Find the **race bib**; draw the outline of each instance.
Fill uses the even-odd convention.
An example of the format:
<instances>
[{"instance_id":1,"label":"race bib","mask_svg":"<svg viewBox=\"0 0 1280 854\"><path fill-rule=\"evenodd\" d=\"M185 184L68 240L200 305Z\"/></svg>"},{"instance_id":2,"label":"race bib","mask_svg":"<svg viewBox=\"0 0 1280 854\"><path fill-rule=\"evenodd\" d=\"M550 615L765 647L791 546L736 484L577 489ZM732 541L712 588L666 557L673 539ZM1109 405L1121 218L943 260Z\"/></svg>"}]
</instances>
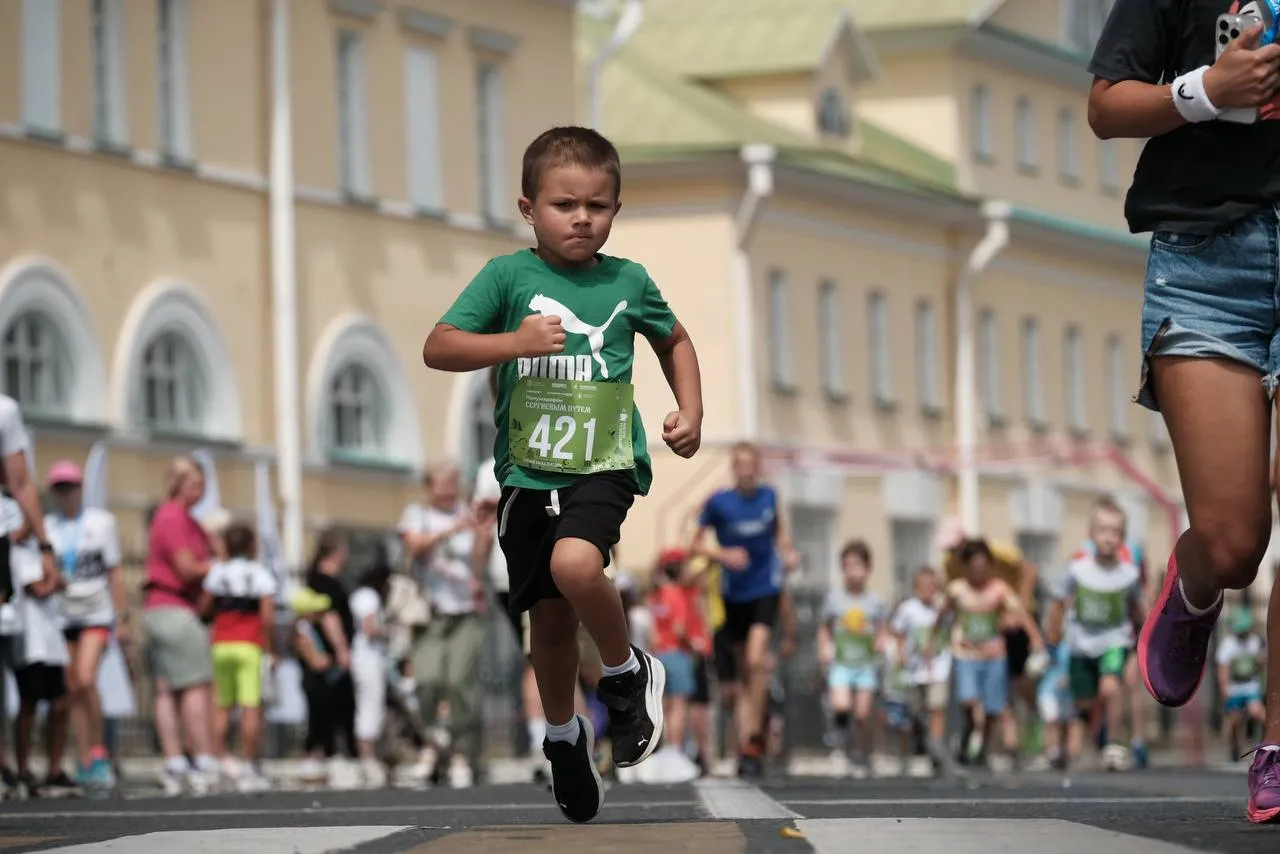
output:
<instances>
[{"instance_id":1,"label":"race bib","mask_svg":"<svg viewBox=\"0 0 1280 854\"><path fill-rule=\"evenodd\" d=\"M998 633L997 616L995 611L989 612L966 612L960 616L964 641L971 643L984 643L995 639Z\"/></svg>"},{"instance_id":2,"label":"race bib","mask_svg":"<svg viewBox=\"0 0 1280 854\"><path fill-rule=\"evenodd\" d=\"M857 635L846 633L842 633L837 636L836 643L836 653L839 663L849 665L867 664L874 660L874 635Z\"/></svg>"},{"instance_id":3,"label":"race bib","mask_svg":"<svg viewBox=\"0 0 1280 854\"><path fill-rule=\"evenodd\" d=\"M615 470L626 470L634 467L631 428L634 387L628 383L590 382L525 376L517 384L511 399L509 421L509 443L513 460L521 467L550 472L582 475Z\"/></svg>"},{"instance_id":4,"label":"race bib","mask_svg":"<svg viewBox=\"0 0 1280 854\"><path fill-rule=\"evenodd\" d=\"M1118 590L1107 592L1092 591L1085 588L1078 588L1075 597L1075 610L1077 619L1082 626L1094 629L1124 626L1126 610L1126 590Z\"/></svg>"},{"instance_id":5,"label":"race bib","mask_svg":"<svg viewBox=\"0 0 1280 854\"><path fill-rule=\"evenodd\" d=\"M1252 682L1258 674L1258 659L1253 656L1237 656L1230 662L1229 669L1231 680L1235 682Z\"/></svg>"}]
</instances>

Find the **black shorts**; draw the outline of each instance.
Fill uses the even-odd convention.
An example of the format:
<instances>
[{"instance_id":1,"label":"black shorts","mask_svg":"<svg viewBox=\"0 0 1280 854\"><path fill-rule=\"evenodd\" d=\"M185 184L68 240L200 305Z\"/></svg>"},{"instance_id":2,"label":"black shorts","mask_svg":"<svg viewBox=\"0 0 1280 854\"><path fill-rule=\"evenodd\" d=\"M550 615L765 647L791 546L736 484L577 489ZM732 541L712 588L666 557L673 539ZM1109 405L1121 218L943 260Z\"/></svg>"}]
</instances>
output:
<instances>
[{"instance_id":1,"label":"black shorts","mask_svg":"<svg viewBox=\"0 0 1280 854\"><path fill-rule=\"evenodd\" d=\"M725 601L725 620L724 629L733 645L745 643L752 625L764 625L772 631L776 628L780 607L780 595L776 593L744 602L733 602Z\"/></svg>"},{"instance_id":2,"label":"black shorts","mask_svg":"<svg viewBox=\"0 0 1280 854\"><path fill-rule=\"evenodd\" d=\"M727 684L736 683L738 676L738 664L733 642L729 638L727 627L723 626L713 636L713 658L717 682L721 684Z\"/></svg>"},{"instance_id":3,"label":"black shorts","mask_svg":"<svg viewBox=\"0 0 1280 854\"><path fill-rule=\"evenodd\" d=\"M1016 678L1023 676L1026 671L1026 666L1030 653L1030 638L1026 631L1020 628L1004 630L1009 677Z\"/></svg>"},{"instance_id":4,"label":"black shorts","mask_svg":"<svg viewBox=\"0 0 1280 854\"><path fill-rule=\"evenodd\" d=\"M14 675L21 701L25 704L31 704L43 701L54 701L66 696L65 672L63 666L38 663L24 666L15 670Z\"/></svg>"},{"instance_id":5,"label":"black shorts","mask_svg":"<svg viewBox=\"0 0 1280 854\"><path fill-rule=\"evenodd\" d=\"M518 615L531 608L538 600L563 597L552 577L550 563L554 544L561 539L582 539L594 545L601 553L605 566L609 566L611 549L618 543L622 524L635 499L635 483L630 471L616 471L585 476L570 486L554 490L537 490L514 487L503 487L497 511L499 522L499 543L506 558L510 583L508 612Z\"/></svg>"},{"instance_id":6,"label":"black shorts","mask_svg":"<svg viewBox=\"0 0 1280 854\"><path fill-rule=\"evenodd\" d=\"M688 702L695 705L710 705L710 697L709 663L705 656L696 655L693 657L694 663L694 691Z\"/></svg>"},{"instance_id":7,"label":"black shorts","mask_svg":"<svg viewBox=\"0 0 1280 854\"><path fill-rule=\"evenodd\" d=\"M0 536L0 602L6 602L12 600L14 593L14 589L11 570L11 543L8 535Z\"/></svg>"}]
</instances>

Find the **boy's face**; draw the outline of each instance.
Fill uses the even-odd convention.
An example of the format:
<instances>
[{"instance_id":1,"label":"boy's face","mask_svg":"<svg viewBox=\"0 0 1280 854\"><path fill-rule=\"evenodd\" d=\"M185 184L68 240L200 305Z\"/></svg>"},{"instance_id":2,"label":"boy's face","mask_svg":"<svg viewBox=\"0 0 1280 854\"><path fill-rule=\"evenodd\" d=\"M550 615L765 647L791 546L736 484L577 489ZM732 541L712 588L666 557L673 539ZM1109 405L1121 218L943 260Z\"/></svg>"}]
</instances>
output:
<instances>
[{"instance_id":1,"label":"boy's face","mask_svg":"<svg viewBox=\"0 0 1280 854\"><path fill-rule=\"evenodd\" d=\"M974 587L983 585L991 578L991 564L986 555L981 553L973 555L966 567L966 578Z\"/></svg>"},{"instance_id":2,"label":"boy's face","mask_svg":"<svg viewBox=\"0 0 1280 854\"><path fill-rule=\"evenodd\" d=\"M922 573L916 576L914 584L914 591L917 598L922 601L926 602L932 600L935 596L937 592L937 577L932 573Z\"/></svg>"},{"instance_id":3,"label":"boy's face","mask_svg":"<svg viewBox=\"0 0 1280 854\"><path fill-rule=\"evenodd\" d=\"M1125 521L1122 515L1109 510L1099 510L1095 514L1091 523L1090 535L1094 545L1096 557L1105 562L1111 562L1115 559L1123 540L1125 532Z\"/></svg>"},{"instance_id":4,"label":"boy's face","mask_svg":"<svg viewBox=\"0 0 1280 854\"><path fill-rule=\"evenodd\" d=\"M734 452L732 459L732 470L736 486L742 491L752 491L759 481L760 469L760 460L758 454L754 451L746 449L740 449Z\"/></svg>"},{"instance_id":5,"label":"boy's face","mask_svg":"<svg viewBox=\"0 0 1280 854\"><path fill-rule=\"evenodd\" d=\"M842 567L846 588L860 590L864 588L869 577L870 569L862 559L856 555L851 554L845 557Z\"/></svg>"},{"instance_id":6,"label":"boy's face","mask_svg":"<svg viewBox=\"0 0 1280 854\"><path fill-rule=\"evenodd\" d=\"M533 227L540 250L551 262L570 267L589 265L608 239L613 221L620 208L615 178L604 169L589 169L574 164L547 167L541 174L536 199L520 198L519 209L526 222Z\"/></svg>"}]
</instances>

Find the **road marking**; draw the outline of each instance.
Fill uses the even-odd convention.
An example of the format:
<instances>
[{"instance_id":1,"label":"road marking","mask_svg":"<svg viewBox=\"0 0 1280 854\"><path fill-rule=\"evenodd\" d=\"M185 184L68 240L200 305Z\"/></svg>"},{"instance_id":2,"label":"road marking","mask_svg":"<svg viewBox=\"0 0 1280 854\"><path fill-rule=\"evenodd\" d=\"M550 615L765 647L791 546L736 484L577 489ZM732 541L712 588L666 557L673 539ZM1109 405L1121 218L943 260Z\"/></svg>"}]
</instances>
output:
<instances>
[{"instance_id":1,"label":"road marking","mask_svg":"<svg viewBox=\"0 0 1280 854\"><path fill-rule=\"evenodd\" d=\"M946 851L950 854L1014 854L1033 850L1039 854L1078 854L1081 850L1094 854L1188 854L1196 850L1167 842L1112 831L1070 821L1014 818L1002 819L872 818L852 819L800 820L797 825L817 854L848 854L853 840L860 851Z\"/></svg>"},{"instance_id":2,"label":"road marking","mask_svg":"<svg viewBox=\"0 0 1280 854\"><path fill-rule=\"evenodd\" d=\"M187 854L221 854L230 850L240 854L278 854L283 851L292 854L326 854L381 839L410 828L402 826L354 826L348 827L229 829L190 831L168 831L121 837L113 840L75 845L46 850L44 854L167 854L177 851Z\"/></svg>"},{"instance_id":3,"label":"road marking","mask_svg":"<svg viewBox=\"0 0 1280 854\"><path fill-rule=\"evenodd\" d=\"M273 809L231 809L149 810L139 801L140 808L135 810L29 811L10 811L6 817L10 820L61 819L72 818L139 818L247 816L307 815L345 813L411 813L434 812L462 813L470 811L545 811L560 814L554 802L485 804L427 804L301 807ZM605 810L627 808L643 809L696 808L699 803L689 800L673 801L649 801L618 803L606 803Z\"/></svg>"},{"instance_id":4,"label":"road marking","mask_svg":"<svg viewBox=\"0 0 1280 854\"><path fill-rule=\"evenodd\" d=\"M700 854L745 854L746 841L740 827L732 822L703 822L688 823L602 824L574 825L567 823L536 827L518 826L462 830L430 840L403 852L403 854L479 854L483 852L521 851L553 851L559 854L598 854L602 852L675 852L696 850Z\"/></svg>"},{"instance_id":5,"label":"road marking","mask_svg":"<svg viewBox=\"0 0 1280 854\"><path fill-rule=\"evenodd\" d=\"M695 781L694 786L703 808L710 817L720 820L761 819L789 819L800 818L799 814L789 809L767 795L757 787L743 780L710 778L703 778Z\"/></svg>"},{"instance_id":6,"label":"road marking","mask_svg":"<svg viewBox=\"0 0 1280 854\"><path fill-rule=\"evenodd\" d=\"M782 803L798 807L815 806L913 806L930 807L940 805L1063 805L1088 804L1195 804L1237 803L1240 797L1178 796L1150 797L1143 796L1135 797L1118 796L1114 797L1053 797L1001 798L923 798L807 799L784 799Z\"/></svg>"}]
</instances>

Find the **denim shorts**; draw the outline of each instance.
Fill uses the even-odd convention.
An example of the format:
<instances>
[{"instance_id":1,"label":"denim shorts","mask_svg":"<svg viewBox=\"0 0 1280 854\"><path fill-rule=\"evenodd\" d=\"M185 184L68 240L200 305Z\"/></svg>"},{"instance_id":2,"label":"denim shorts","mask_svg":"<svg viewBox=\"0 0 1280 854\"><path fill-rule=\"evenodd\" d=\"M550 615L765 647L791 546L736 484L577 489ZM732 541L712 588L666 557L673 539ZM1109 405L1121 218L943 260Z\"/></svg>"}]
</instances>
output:
<instances>
[{"instance_id":1,"label":"denim shorts","mask_svg":"<svg viewBox=\"0 0 1280 854\"><path fill-rule=\"evenodd\" d=\"M856 691L875 691L878 686L878 675L874 665L863 665L855 666L837 663L831 666L828 676L828 689L843 688Z\"/></svg>"},{"instance_id":2,"label":"denim shorts","mask_svg":"<svg viewBox=\"0 0 1280 854\"><path fill-rule=\"evenodd\" d=\"M998 714L1004 711L1007 703L1009 672L1006 658L1002 657L992 660L955 659L953 666L955 677L956 699L961 704L975 704L980 702L989 714Z\"/></svg>"},{"instance_id":3,"label":"denim shorts","mask_svg":"<svg viewBox=\"0 0 1280 854\"><path fill-rule=\"evenodd\" d=\"M666 672L666 685L665 692L666 696L687 698L692 697L696 690L696 682L693 656L683 650L676 650L659 654L657 658L662 664Z\"/></svg>"},{"instance_id":4,"label":"denim shorts","mask_svg":"<svg viewBox=\"0 0 1280 854\"><path fill-rule=\"evenodd\" d=\"M1226 231L1207 235L1157 231L1152 237L1145 281L1142 318L1143 366L1137 403L1159 412L1153 388L1148 381L1151 356L1175 356L1230 359L1255 368L1268 399L1274 396L1280 369L1280 217L1274 207L1266 207L1238 221Z\"/></svg>"}]
</instances>

